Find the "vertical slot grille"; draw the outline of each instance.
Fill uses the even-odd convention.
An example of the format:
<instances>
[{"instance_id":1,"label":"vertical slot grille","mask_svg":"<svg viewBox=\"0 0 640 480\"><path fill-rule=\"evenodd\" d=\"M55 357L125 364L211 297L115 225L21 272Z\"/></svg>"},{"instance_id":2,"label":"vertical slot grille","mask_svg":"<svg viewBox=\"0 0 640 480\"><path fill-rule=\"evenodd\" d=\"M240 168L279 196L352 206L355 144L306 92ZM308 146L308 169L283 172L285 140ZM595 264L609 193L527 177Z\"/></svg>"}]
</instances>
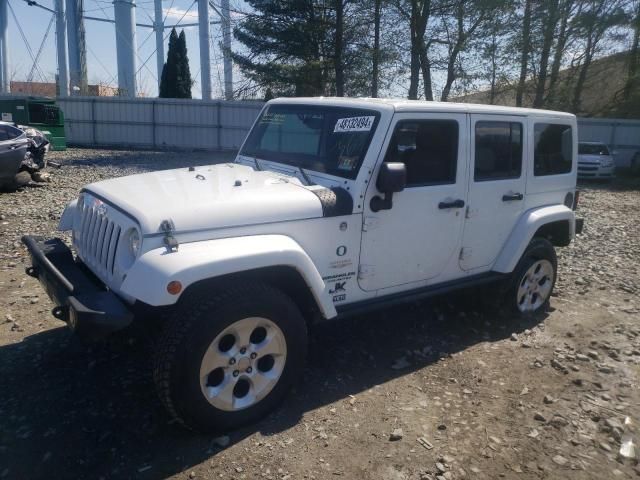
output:
<instances>
[{"instance_id":1,"label":"vertical slot grille","mask_svg":"<svg viewBox=\"0 0 640 480\"><path fill-rule=\"evenodd\" d=\"M108 212L99 212L100 207L91 201L87 201L80 215L80 221L76 238L76 247L83 261L97 273L105 274L104 280L110 280L114 273L116 251L122 228L108 216Z\"/></svg>"}]
</instances>

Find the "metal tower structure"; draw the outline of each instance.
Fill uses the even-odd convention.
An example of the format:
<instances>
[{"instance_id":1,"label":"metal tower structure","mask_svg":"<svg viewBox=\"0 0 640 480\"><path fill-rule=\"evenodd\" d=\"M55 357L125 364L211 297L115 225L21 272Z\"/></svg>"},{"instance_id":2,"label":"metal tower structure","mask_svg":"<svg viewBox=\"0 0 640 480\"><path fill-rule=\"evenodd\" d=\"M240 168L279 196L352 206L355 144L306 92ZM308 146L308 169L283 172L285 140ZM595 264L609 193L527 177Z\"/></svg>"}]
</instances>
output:
<instances>
[{"instance_id":1,"label":"metal tower structure","mask_svg":"<svg viewBox=\"0 0 640 480\"><path fill-rule=\"evenodd\" d=\"M161 79L165 56L164 49L164 23L162 7L162 0L154 0L154 27L156 42L157 75L158 89L160 88Z\"/></svg>"},{"instance_id":2,"label":"metal tower structure","mask_svg":"<svg viewBox=\"0 0 640 480\"><path fill-rule=\"evenodd\" d=\"M86 56L85 33L83 15L83 0L66 0L66 12L68 55L70 88L72 95L88 95L88 90ZM60 56L57 61L60 62Z\"/></svg>"},{"instance_id":3,"label":"metal tower structure","mask_svg":"<svg viewBox=\"0 0 640 480\"><path fill-rule=\"evenodd\" d=\"M58 95L62 97L69 96L68 58L67 49L67 32L64 0L55 0L56 28L56 35L57 39L56 43L58 63Z\"/></svg>"},{"instance_id":4,"label":"metal tower structure","mask_svg":"<svg viewBox=\"0 0 640 480\"><path fill-rule=\"evenodd\" d=\"M198 0L199 41L200 53L201 77L201 84L202 100L211 100L210 43L209 14L209 0Z\"/></svg>"},{"instance_id":5,"label":"metal tower structure","mask_svg":"<svg viewBox=\"0 0 640 480\"><path fill-rule=\"evenodd\" d=\"M137 53L136 32L135 9L135 0L114 0L114 8L116 39L117 67L119 92L121 96L135 97L137 92L136 83L137 64L136 57Z\"/></svg>"},{"instance_id":6,"label":"metal tower structure","mask_svg":"<svg viewBox=\"0 0 640 480\"><path fill-rule=\"evenodd\" d=\"M84 19L115 24L118 82L120 95L124 96L135 97L137 92L136 75L138 73L136 27L151 28L155 32L158 87L160 82L165 60L164 33L167 28L194 26L199 28L200 63L202 99L211 100L212 92L211 69L211 24L221 24L222 28L223 65L224 69L224 97L228 100L233 100L233 81L231 51L231 28L229 0L221 0L220 10L211 0L198 0L198 23L181 24L181 20L175 25L165 25L166 14L163 18L162 0L154 0L154 14L153 25L136 23L135 0L113 0L114 8L114 19L85 16L83 0L53 0L55 10L42 5L36 0L24 0L28 5L37 7L54 14L56 23L56 43L58 67L58 91L60 96L88 94ZM10 70L8 40L8 0L0 0L0 91L7 94L10 89ZM220 21L210 21L210 8L220 17ZM32 69L36 68L39 52ZM42 43L46 42L46 35Z\"/></svg>"},{"instance_id":7,"label":"metal tower structure","mask_svg":"<svg viewBox=\"0 0 640 480\"><path fill-rule=\"evenodd\" d=\"M2 67L0 70L0 84L2 93L10 93L10 87L9 57L8 38L8 0L0 0L0 60L2 63Z\"/></svg>"}]
</instances>

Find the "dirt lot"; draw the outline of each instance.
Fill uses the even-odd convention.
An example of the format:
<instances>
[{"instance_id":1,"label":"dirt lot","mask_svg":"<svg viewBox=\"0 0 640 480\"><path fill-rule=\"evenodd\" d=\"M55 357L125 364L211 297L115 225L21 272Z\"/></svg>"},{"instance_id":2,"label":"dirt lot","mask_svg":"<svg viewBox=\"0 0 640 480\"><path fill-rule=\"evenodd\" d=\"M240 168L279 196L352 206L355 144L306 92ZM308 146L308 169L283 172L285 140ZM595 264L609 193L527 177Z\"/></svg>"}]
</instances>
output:
<instances>
[{"instance_id":1,"label":"dirt lot","mask_svg":"<svg viewBox=\"0 0 640 480\"><path fill-rule=\"evenodd\" d=\"M640 466L619 456L620 444L631 435L640 441L640 225L640 189L625 182L583 186L579 214L585 218L586 231L571 247L561 250L558 288L549 313L523 323L496 315L496 309L468 294L415 304L316 328L313 332L309 363L302 381L278 411L257 425L220 437L196 436L170 423L155 396L148 371L150 345L133 339L88 346L79 343L49 312L52 306L37 282L23 273L27 258L18 238L25 232L52 235L64 205L87 182L148 169L207 163L214 158L211 154L148 153L73 150L50 156L66 164L59 170L51 170L52 184L0 197L0 479L93 478L329 479L475 479L514 478L582 479L639 478Z\"/></svg>"}]
</instances>

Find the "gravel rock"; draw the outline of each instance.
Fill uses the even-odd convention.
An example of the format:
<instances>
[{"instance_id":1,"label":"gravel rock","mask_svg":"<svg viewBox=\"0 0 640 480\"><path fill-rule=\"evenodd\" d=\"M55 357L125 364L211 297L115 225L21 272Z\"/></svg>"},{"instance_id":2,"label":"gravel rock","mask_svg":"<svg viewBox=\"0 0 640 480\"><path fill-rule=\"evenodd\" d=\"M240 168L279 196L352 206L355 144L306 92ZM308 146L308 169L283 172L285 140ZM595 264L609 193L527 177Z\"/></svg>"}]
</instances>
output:
<instances>
[{"instance_id":1,"label":"gravel rock","mask_svg":"<svg viewBox=\"0 0 640 480\"><path fill-rule=\"evenodd\" d=\"M547 420L545 416L541 413L540 412L536 412L534 415L534 419L541 422L546 422Z\"/></svg>"},{"instance_id":2,"label":"gravel rock","mask_svg":"<svg viewBox=\"0 0 640 480\"><path fill-rule=\"evenodd\" d=\"M392 441L398 441L402 439L404 434L403 435L403 430L400 428L398 428L393 430L389 436L389 440Z\"/></svg>"}]
</instances>

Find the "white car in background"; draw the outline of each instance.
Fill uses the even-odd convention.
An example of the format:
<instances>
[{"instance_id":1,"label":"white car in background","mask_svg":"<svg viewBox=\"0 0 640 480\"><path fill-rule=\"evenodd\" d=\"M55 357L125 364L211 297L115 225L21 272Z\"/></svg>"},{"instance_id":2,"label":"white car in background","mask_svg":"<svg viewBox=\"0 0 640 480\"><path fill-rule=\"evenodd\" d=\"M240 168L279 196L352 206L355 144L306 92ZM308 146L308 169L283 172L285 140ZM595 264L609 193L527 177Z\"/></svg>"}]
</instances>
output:
<instances>
[{"instance_id":1,"label":"white car in background","mask_svg":"<svg viewBox=\"0 0 640 480\"><path fill-rule=\"evenodd\" d=\"M612 179L615 175L615 164L613 156L607 146L601 142L580 142L578 148L578 178L585 179Z\"/></svg>"}]
</instances>

